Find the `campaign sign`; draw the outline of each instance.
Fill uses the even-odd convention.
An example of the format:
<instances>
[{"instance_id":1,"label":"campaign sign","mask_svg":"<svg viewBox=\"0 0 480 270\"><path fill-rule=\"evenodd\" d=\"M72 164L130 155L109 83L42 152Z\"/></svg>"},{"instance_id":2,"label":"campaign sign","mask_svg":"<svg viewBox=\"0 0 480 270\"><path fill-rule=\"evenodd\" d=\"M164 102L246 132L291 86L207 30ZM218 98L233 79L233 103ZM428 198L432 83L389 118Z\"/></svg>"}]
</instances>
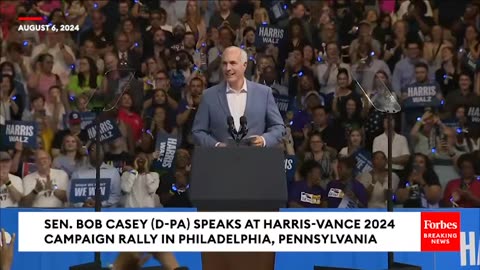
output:
<instances>
[{"instance_id":1,"label":"campaign sign","mask_svg":"<svg viewBox=\"0 0 480 270\"><path fill-rule=\"evenodd\" d=\"M89 198L95 198L96 179L92 178L86 179L72 179L70 189L70 195L69 199L71 203L81 203L85 202ZM110 189L111 179L101 178L100 183L101 201L107 201L110 196Z\"/></svg>"},{"instance_id":2,"label":"campaign sign","mask_svg":"<svg viewBox=\"0 0 480 270\"><path fill-rule=\"evenodd\" d=\"M37 141L38 129L37 122L31 121L6 121L2 131L0 132L3 134L2 143L5 143L6 145L13 146L16 142L20 142L29 147L33 149L37 148Z\"/></svg>"},{"instance_id":3,"label":"campaign sign","mask_svg":"<svg viewBox=\"0 0 480 270\"><path fill-rule=\"evenodd\" d=\"M439 107L441 104L441 100L437 96L439 93L439 88L436 84L432 83L425 84L413 84L407 87L403 92L407 94L407 96L404 102L404 107L407 108L434 107Z\"/></svg>"},{"instance_id":4,"label":"campaign sign","mask_svg":"<svg viewBox=\"0 0 480 270\"><path fill-rule=\"evenodd\" d=\"M159 156L157 160L154 160L153 165L156 169L165 170L169 170L173 168L174 164L175 156L177 148L179 144L179 141L177 137L160 131L157 135L156 144L155 150L159 152Z\"/></svg>"},{"instance_id":5,"label":"campaign sign","mask_svg":"<svg viewBox=\"0 0 480 270\"><path fill-rule=\"evenodd\" d=\"M112 141L122 136L121 135L121 134L117 124L114 120L112 120L108 119L103 121L99 124L100 134L100 142L107 142ZM90 140L95 140L96 136L96 125L97 124L93 123L87 126L87 130L88 136Z\"/></svg>"},{"instance_id":6,"label":"campaign sign","mask_svg":"<svg viewBox=\"0 0 480 270\"><path fill-rule=\"evenodd\" d=\"M93 112L82 112L78 113L80 115L81 123L81 129L84 129L94 121L96 117L96 114ZM68 115L66 113L63 118L64 126L64 127L68 129L69 127L68 119Z\"/></svg>"},{"instance_id":7,"label":"campaign sign","mask_svg":"<svg viewBox=\"0 0 480 270\"><path fill-rule=\"evenodd\" d=\"M286 174L287 182L293 182L295 178L296 169L297 165L297 159L295 155L287 155L285 158L285 170Z\"/></svg>"},{"instance_id":8,"label":"campaign sign","mask_svg":"<svg viewBox=\"0 0 480 270\"><path fill-rule=\"evenodd\" d=\"M480 106L471 106L467 108L467 111L466 115L469 126L480 125Z\"/></svg>"},{"instance_id":9,"label":"campaign sign","mask_svg":"<svg viewBox=\"0 0 480 270\"><path fill-rule=\"evenodd\" d=\"M371 159L372 159L372 155L367 150L361 149L354 154L354 156L356 160L356 167L354 170L356 175L371 171L373 167Z\"/></svg>"},{"instance_id":10,"label":"campaign sign","mask_svg":"<svg viewBox=\"0 0 480 270\"><path fill-rule=\"evenodd\" d=\"M282 95L274 94L275 101L282 116L285 116L286 112L287 112L289 107L290 99L288 96Z\"/></svg>"},{"instance_id":11,"label":"campaign sign","mask_svg":"<svg viewBox=\"0 0 480 270\"><path fill-rule=\"evenodd\" d=\"M268 44L277 45L283 42L286 38L286 33L285 29L270 26L262 25L258 27L256 33L255 42L256 47L261 47Z\"/></svg>"},{"instance_id":12,"label":"campaign sign","mask_svg":"<svg viewBox=\"0 0 480 270\"><path fill-rule=\"evenodd\" d=\"M35 163L32 163L24 162L22 168L22 178L28 175L37 171L37 167Z\"/></svg>"}]
</instances>

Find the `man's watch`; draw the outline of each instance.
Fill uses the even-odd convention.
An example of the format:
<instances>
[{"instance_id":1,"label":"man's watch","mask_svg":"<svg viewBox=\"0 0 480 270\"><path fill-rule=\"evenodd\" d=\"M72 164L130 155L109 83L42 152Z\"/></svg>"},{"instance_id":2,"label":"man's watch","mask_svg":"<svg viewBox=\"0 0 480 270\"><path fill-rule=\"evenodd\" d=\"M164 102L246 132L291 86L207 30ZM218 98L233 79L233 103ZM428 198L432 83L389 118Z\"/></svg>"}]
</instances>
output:
<instances>
[{"instance_id":1,"label":"man's watch","mask_svg":"<svg viewBox=\"0 0 480 270\"><path fill-rule=\"evenodd\" d=\"M34 195L38 195L40 193L35 189L34 188L32 192Z\"/></svg>"},{"instance_id":2,"label":"man's watch","mask_svg":"<svg viewBox=\"0 0 480 270\"><path fill-rule=\"evenodd\" d=\"M8 183L7 181L6 184L5 184L7 188L11 186L12 184L12 183L9 179Z\"/></svg>"}]
</instances>

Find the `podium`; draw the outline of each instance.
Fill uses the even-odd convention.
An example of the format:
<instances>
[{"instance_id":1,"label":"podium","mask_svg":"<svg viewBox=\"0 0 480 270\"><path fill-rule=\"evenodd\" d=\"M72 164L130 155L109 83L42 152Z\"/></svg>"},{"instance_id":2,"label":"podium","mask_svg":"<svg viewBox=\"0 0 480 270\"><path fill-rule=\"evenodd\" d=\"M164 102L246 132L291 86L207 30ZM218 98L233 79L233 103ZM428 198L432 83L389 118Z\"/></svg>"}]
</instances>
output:
<instances>
[{"instance_id":1,"label":"podium","mask_svg":"<svg viewBox=\"0 0 480 270\"><path fill-rule=\"evenodd\" d=\"M288 193L284 163L284 154L281 148L265 148L242 146L231 146L227 147L207 148L195 148L192 160L192 169L190 187L190 199L193 205L199 211L217 212L248 211L276 211L286 206ZM233 252L229 253L215 252L203 252L202 257L202 270L274 270L275 258L275 253L267 252Z\"/></svg>"},{"instance_id":2,"label":"podium","mask_svg":"<svg viewBox=\"0 0 480 270\"><path fill-rule=\"evenodd\" d=\"M243 146L237 147L196 148L193 155L190 188L190 199L194 207L201 211L276 211L286 206L287 198L287 187L284 163L284 154L281 148L263 148Z\"/></svg>"}]
</instances>

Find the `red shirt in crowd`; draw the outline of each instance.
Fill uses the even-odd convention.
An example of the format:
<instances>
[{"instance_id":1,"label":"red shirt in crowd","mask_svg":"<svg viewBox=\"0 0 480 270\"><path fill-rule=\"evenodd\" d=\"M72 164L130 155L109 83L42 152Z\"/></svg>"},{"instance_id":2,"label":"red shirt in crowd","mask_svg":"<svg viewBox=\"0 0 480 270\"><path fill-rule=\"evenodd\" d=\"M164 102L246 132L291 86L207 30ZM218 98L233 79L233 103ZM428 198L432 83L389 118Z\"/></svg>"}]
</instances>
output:
<instances>
[{"instance_id":1,"label":"red shirt in crowd","mask_svg":"<svg viewBox=\"0 0 480 270\"><path fill-rule=\"evenodd\" d=\"M444 197L444 201L447 205L451 205L450 199L453 193L458 190L462 188L462 184L463 180L461 179L455 179L450 181L449 181L446 187L445 186ZM468 189L474 197L480 198L480 181L472 181L469 186ZM470 208L477 207L471 200L467 200L463 198L461 198L461 200L457 202L458 206L464 208Z\"/></svg>"},{"instance_id":2,"label":"red shirt in crowd","mask_svg":"<svg viewBox=\"0 0 480 270\"><path fill-rule=\"evenodd\" d=\"M137 141L139 140L141 136L144 123L141 117L137 113L131 112L128 111L124 109L120 109L118 115L118 119L123 122L127 125L131 127L134 140Z\"/></svg>"}]
</instances>

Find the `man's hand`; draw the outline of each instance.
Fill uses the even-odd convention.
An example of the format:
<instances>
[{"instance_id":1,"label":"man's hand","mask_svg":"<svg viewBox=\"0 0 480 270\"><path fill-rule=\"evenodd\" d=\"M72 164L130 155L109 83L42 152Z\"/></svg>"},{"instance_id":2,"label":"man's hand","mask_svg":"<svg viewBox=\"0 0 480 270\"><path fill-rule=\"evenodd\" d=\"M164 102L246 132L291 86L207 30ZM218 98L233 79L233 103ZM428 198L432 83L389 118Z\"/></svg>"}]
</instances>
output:
<instances>
[{"instance_id":1,"label":"man's hand","mask_svg":"<svg viewBox=\"0 0 480 270\"><path fill-rule=\"evenodd\" d=\"M52 189L53 191L53 182L50 177L50 175L47 175L47 178L45 184L45 188L44 186L45 190L51 191Z\"/></svg>"},{"instance_id":2,"label":"man's hand","mask_svg":"<svg viewBox=\"0 0 480 270\"><path fill-rule=\"evenodd\" d=\"M263 137L259 136L255 135L257 136L253 136L250 138L250 142L252 146L261 147L263 147L265 142Z\"/></svg>"},{"instance_id":3,"label":"man's hand","mask_svg":"<svg viewBox=\"0 0 480 270\"><path fill-rule=\"evenodd\" d=\"M37 178L36 180L36 184L34 189L35 191L40 192L44 190L44 184L41 180Z\"/></svg>"},{"instance_id":4,"label":"man's hand","mask_svg":"<svg viewBox=\"0 0 480 270\"><path fill-rule=\"evenodd\" d=\"M220 142L216 144L215 147L224 147L228 146L224 143Z\"/></svg>"},{"instance_id":5,"label":"man's hand","mask_svg":"<svg viewBox=\"0 0 480 270\"><path fill-rule=\"evenodd\" d=\"M13 263L14 247L16 235L14 234L13 234L9 243L7 243L6 234L6 233L3 228L1 230L0 261L0 269L5 270L10 270Z\"/></svg>"},{"instance_id":6,"label":"man's hand","mask_svg":"<svg viewBox=\"0 0 480 270\"><path fill-rule=\"evenodd\" d=\"M83 207L88 208L93 208L95 205L95 200L94 200L90 198L88 199L84 202Z\"/></svg>"}]
</instances>

